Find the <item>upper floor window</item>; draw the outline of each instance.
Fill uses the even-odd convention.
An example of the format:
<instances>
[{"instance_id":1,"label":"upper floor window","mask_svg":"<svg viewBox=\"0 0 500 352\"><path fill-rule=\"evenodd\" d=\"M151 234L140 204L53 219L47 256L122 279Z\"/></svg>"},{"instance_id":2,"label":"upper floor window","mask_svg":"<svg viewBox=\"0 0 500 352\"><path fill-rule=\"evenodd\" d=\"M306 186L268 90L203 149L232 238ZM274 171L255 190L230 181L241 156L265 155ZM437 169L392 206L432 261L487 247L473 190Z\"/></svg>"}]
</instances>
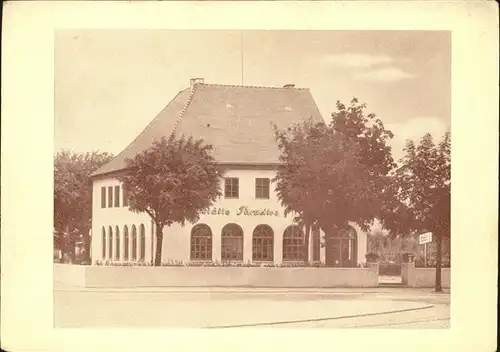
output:
<instances>
[{"instance_id":1,"label":"upper floor window","mask_svg":"<svg viewBox=\"0 0 500 352\"><path fill-rule=\"evenodd\" d=\"M101 187L101 208L106 208L106 187Z\"/></svg>"},{"instance_id":2,"label":"upper floor window","mask_svg":"<svg viewBox=\"0 0 500 352\"><path fill-rule=\"evenodd\" d=\"M260 198L269 199L270 195L270 179L268 178L256 178L255 181L255 196L256 198Z\"/></svg>"},{"instance_id":3,"label":"upper floor window","mask_svg":"<svg viewBox=\"0 0 500 352\"><path fill-rule=\"evenodd\" d=\"M114 187L110 186L108 188L108 207L113 207L113 188Z\"/></svg>"},{"instance_id":4,"label":"upper floor window","mask_svg":"<svg viewBox=\"0 0 500 352\"><path fill-rule=\"evenodd\" d=\"M238 198L239 196L239 179L237 178L225 178L225 182L224 193L225 198Z\"/></svg>"},{"instance_id":5,"label":"upper floor window","mask_svg":"<svg viewBox=\"0 0 500 352\"><path fill-rule=\"evenodd\" d=\"M120 197L121 193L120 190L120 186L115 186L114 204L115 207L120 207Z\"/></svg>"},{"instance_id":6,"label":"upper floor window","mask_svg":"<svg viewBox=\"0 0 500 352\"><path fill-rule=\"evenodd\" d=\"M123 205L124 207L128 207L129 202L128 197L128 193L126 188L124 187L126 186L122 186L123 192Z\"/></svg>"}]
</instances>

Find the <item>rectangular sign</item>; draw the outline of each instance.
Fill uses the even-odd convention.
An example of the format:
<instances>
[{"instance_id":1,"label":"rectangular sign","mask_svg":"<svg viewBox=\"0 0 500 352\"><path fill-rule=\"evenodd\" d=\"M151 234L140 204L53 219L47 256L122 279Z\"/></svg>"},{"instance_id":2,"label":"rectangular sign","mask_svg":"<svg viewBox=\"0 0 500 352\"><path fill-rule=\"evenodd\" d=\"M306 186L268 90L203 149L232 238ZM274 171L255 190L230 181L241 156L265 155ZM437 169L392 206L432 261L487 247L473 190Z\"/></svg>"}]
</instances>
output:
<instances>
[{"instance_id":1,"label":"rectangular sign","mask_svg":"<svg viewBox=\"0 0 500 352\"><path fill-rule=\"evenodd\" d=\"M419 237L419 242L420 244L424 244L427 243L432 242L432 233L430 232L426 232L428 233L421 234Z\"/></svg>"}]
</instances>

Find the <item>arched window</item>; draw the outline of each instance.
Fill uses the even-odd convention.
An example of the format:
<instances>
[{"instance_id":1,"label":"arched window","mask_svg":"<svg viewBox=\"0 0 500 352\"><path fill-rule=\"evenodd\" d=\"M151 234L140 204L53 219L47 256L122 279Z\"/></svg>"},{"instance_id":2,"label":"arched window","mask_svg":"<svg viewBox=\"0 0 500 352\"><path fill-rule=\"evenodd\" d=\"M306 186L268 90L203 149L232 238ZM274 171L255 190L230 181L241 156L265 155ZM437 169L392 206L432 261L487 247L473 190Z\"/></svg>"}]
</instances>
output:
<instances>
[{"instance_id":1,"label":"arched window","mask_svg":"<svg viewBox=\"0 0 500 352\"><path fill-rule=\"evenodd\" d=\"M221 259L229 261L234 260L239 261L243 260L243 232L242 228L238 224L231 223L224 226L222 230L221 239Z\"/></svg>"},{"instance_id":2,"label":"arched window","mask_svg":"<svg viewBox=\"0 0 500 352\"><path fill-rule=\"evenodd\" d=\"M120 234L118 226L116 226L115 229L115 237L116 241L115 254L115 260L120 260L120 240Z\"/></svg>"},{"instance_id":3,"label":"arched window","mask_svg":"<svg viewBox=\"0 0 500 352\"><path fill-rule=\"evenodd\" d=\"M304 238L304 234L302 230L299 226L293 225L289 225L285 230L283 236L283 261L299 261L304 260L304 246L305 242Z\"/></svg>"},{"instance_id":4,"label":"arched window","mask_svg":"<svg viewBox=\"0 0 500 352\"><path fill-rule=\"evenodd\" d=\"M106 231L104 225L102 228L102 260L106 260Z\"/></svg>"},{"instance_id":5,"label":"arched window","mask_svg":"<svg viewBox=\"0 0 500 352\"><path fill-rule=\"evenodd\" d=\"M357 249L356 242L356 231L352 226L348 226L338 231L338 237L344 240L342 242L345 248L343 252L343 261L345 262L344 266L345 265L351 266L356 264L356 253ZM347 243L347 245L344 244Z\"/></svg>"},{"instance_id":6,"label":"arched window","mask_svg":"<svg viewBox=\"0 0 500 352\"><path fill-rule=\"evenodd\" d=\"M126 224L124 227L124 260L127 261L129 260L129 239L128 228Z\"/></svg>"},{"instance_id":7,"label":"arched window","mask_svg":"<svg viewBox=\"0 0 500 352\"><path fill-rule=\"evenodd\" d=\"M345 267L355 267L357 264L357 234L355 229L350 226L346 226L337 231L333 230L329 232L326 250L326 266Z\"/></svg>"},{"instance_id":8,"label":"arched window","mask_svg":"<svg viewBox=\"0 0 500 352\"><path fill-rule=\"evenodd\" d=\"M108 259L111 260L112 260L113 256L113 231L111 226L109 226L108 231L109 232L108 243L109 250L108 255Z\"/></svg>"},{"instance_id":9,"label":"arched window","mask_svg":"<svg viewBox=\"0 0 500 352\"><path fill-rule=\"evenodd\" d=\"M198 224L193 227L191 231L191 235L190 256L191 260L212 260L212 232L209 226L205 224Z\"/></svg>"},{"instance_id":10,"label":"arched window","mask_svg":"<svg viewBox=\"0 0 500 352\"><path fill-rule=\"evenodd\" d=\"M273 243L274 233L272 229L269 225L261 224L256 227L253 232L252 243L252 261L273 261Z\"/></svg>"},{"instance_id":11,"label":"arched window","mask_svg":"<svg viewBox=\"0 0 500 352\"><path fill-rule=\"evenodd\" d=\"M145 241L145 228L143 224L141 224L140 227L140 261L144 261L145 259L145 246L146 248Z\"/></svg>"},{"instance_id":12,"label":"arched window","mask_svg":"<svg viewBox=\"0 0 500 352\"><path fill-rule=\"evenodd\" d=\"M132 225L132 251L131 255L132 257L132 261L135 261L137 258L137 235L136 226L134 225Z\"/></svg>"}]
</instances>

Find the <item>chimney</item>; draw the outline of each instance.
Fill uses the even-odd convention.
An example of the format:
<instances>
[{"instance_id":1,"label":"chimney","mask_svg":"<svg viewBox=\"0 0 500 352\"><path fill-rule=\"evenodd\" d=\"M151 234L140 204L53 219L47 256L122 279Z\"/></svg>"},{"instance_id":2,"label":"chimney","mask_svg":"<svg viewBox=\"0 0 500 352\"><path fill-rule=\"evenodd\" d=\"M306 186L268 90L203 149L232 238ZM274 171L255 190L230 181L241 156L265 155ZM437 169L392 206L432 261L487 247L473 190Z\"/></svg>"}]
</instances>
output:
<instances>
[{"instance_id":1,"label":"chimney","mask_svg":"<svg viewBox=\"0 0 500 352\"><path fill-rule=\"evenodd\" d=\"M295 84L286 84L282 87L285 88L294 88L295 86Z\"/></svg>"},{"instance_id":2,"label":"chimney","mask_svg":"<svg viewBox=\"0 0 500 352\"><path fill-rule=\"evenodd\" d=\"M194 89L195 85L200 84L204 84L204 79L202 78L194 78L190 79L190 85L191 91Z\"/></svg>"}]
</instances>

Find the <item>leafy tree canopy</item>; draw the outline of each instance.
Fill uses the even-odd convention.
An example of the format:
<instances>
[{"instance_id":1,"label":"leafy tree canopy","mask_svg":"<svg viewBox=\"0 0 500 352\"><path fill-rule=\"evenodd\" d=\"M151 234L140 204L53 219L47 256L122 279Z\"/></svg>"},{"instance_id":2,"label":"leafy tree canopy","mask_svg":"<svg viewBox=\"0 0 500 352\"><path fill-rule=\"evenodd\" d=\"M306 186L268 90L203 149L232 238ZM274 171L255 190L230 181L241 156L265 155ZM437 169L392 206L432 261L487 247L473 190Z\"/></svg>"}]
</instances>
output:
<instances>
[{"instance_id":1,"label":"leafy tree canopy","mask_svg":"<svg viewBox=\"0 0 500 352\"><path fill-rule=\"evenodd\" d=\"M74 242L82 235L85 242L86 253L89 254L89 241L88 234L91 227L92 203L92 186L90 175L101 166L109 161L114 157L110 154L96 151L84 153L77 153L66 150L62 150L55 155L54 160L54 227L59 235L55 237L60 244L66 244L74 247ZM66 237L62 238L61 233Z\"/></svg>"},{"instance_id":2,"label":"leafy tree canopy","mask_svg":"<svg viewBox=\"0 0 500 352\"><path fill-rule=\"evenodd\" d=\"M284 131L276 130L276 136L281 153L280 160L281 164L275 179L278 196L287 213L296 213L296 220L316 225L326 231L345 226L350 222L356 222L366 231L376 216L380 213L383 192L388 181L388 174L394 165L391 155L391 149L386 142L393 136L373 114L364 114L366 106L353 99L349 106L337 102L337 111L332 114L332 119L329 124L307 121L299 123Z\"/></svg>"},{"instance_id":3,"label":"leafy tree canopy","mask_svg":"<svg viewBox=\"0 0 500 352\"><path fill-rule=\"evenodd\" d=\"M127 172L119 178L122 181L129 200L129 210L140 213L146 212L156 224L157 249L155 261L155 265L161 265L161 251L164 226L169 226L175 223L183 224L187 221L194 223L199 220L199 212L208 207L221 195L220 188L220 173L211 154L212 146L203 144L203 140L181 137L177 139L173 133L169 138L164 138L154 142L150 148L127 160Z\"/></svg>"},{"instance_id":4,"label":"leafy tree canopy","mask_svg":"<svg viewBox=\"0 0 500 352\"><path fill-rule=\"evenodd\" d=\"M407 140L404 157L400 160L400 165L393 173L389 190L390 196L384 206L382 220L383 225L395 235L408 235L413 233L430 231L445 237L450 235L450 221L451 167L451 134L447 131L438 145L434 144L432 136L428 133L423 136L417 147L413 141Z\"/></svg>"},{"instance_id":5,"label":"leafy tree canopy","mask_svg":"<svg viewBox=\"0 0 500 352\"><path fill-rule=\"evenodd\" d=\"M405 156L401 159L401 164L394 172L384 205L381 219L384 226L394 234L407 235L429 231L433 233L433 238L436 242L437 251L436 256L436 274L435 291L442 292L441 280L442 242L444 237L450 237L451 193L451 135L448 131L442 138L439 144L435 146L431 133L426 133L417 147L413 141L407 141L405 149Z\"/></svg>"}]
</instances>

